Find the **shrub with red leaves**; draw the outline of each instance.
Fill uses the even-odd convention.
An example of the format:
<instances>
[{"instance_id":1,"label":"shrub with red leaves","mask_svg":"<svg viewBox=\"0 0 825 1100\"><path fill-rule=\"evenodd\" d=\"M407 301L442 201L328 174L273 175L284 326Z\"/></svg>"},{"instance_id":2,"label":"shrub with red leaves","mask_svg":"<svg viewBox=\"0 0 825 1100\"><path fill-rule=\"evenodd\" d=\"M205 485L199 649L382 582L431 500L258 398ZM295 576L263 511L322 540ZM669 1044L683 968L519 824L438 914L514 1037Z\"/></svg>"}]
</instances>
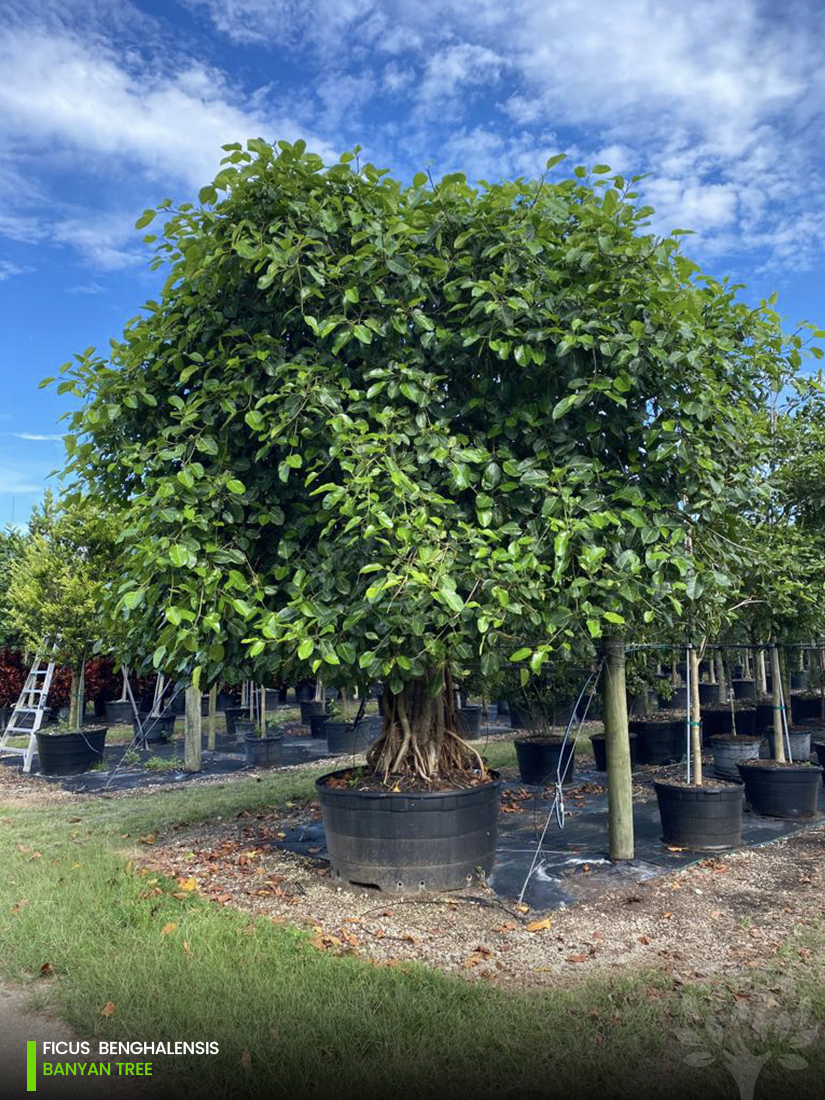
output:
<instances>
[{"instance_id":1,"label":"shrub with red leaves","mask_svg":"<svg viewBox=\"0 0 825 1100\"><path fill-rule=\"evenodd\" d=\"M0 708L12 705L16 702L23 686L28 669L24 664L23 654L18 650L6 647L0 649Z\"/></svg>"}]
</instances>

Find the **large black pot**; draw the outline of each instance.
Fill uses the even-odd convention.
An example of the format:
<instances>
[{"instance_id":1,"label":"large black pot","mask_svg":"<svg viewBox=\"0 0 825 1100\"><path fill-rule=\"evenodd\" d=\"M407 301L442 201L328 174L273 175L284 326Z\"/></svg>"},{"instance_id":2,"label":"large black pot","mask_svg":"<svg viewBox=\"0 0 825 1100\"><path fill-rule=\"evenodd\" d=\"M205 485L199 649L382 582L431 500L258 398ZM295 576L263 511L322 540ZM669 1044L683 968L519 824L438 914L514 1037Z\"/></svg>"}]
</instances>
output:
<instances>
[{"instance_id":1,"label":"large black pot","mask_svg":"<svg viewBox=\"0 0 825 1100\"><path fill-rule=\"evenodd\" d=\"M809 686L809 674L807 671L799 670L791 673L790 678L790 686L792 690L806 691Z\"/></svg>"},{"instance_id":2,"label":"large black pot","mask_svg":"<svg viewBox=\"0 0 825 1100\"><path fill-rule=\"evenodd\" d=\"M557 780L557 774L562 774L565 785L575 780L575 742L570 738L565 744L563 737L554 737L541 740L514 740L521 781L529 785L542 786L554 785Z\"/></svg>"},{"instance_id":3,"label":"large black pot","mask_svg":"<svg viewBox=\"0 0 825 1100\"><path fill-rule=\"evenodd\" d=\"M301 724L305 725L309 725L309 719L314 714L318 715L326 713L326 709L327 705L325 700L301 700L299 704Z\"/></svg>"},{"instance_id":4,"label":"large black pot","mask_svg":"<svg viewBox=\"0 0 825 1100\"><path fill-rule=\"evenodd\" d=\"M481 714L482 709L480 705L466 705L459 708L458 715L458 732L464 739L469 740L477 739L479 735Z\"/></svg>"},{"instance_id":5,"label":"large black pot","mask_svg":"<svg viewBox=\"0 0 825 1100\"><path fill-rule=\"evenodd\" d=\"M819 696L807 695L793 695L790 700L792 719L792 724L803 721L807 719L816 719L820 717L821 711L821 702Z\"/></svg>"},{"instance_id":6,"label":"large black pot","mask_svg":"<svg viewBox=\"0 0 825 1100\"><path fill-rule=\"evenodd\" d=\"M687 686L681 686L679 687L674 687L670 698L666 699L662 696L659 697L659 704L662 709L685 709L687 705Z\"/></svg>"},{"instance_id":7,"label":"large black pot","mask_svg":"<svg viewBox=\"0 0 825 1100\"><path fill-rule=\"evenodd\" d=\"M817 815L817 802L823 767L803 764L768 764L754 763L739 764L738 769L745 786L747 800L754 811L762 815L788 819L811 818Z\"/></svg>"},{"instance_id":8,"label":"large black pot","mask_svg":"<svg viewBox=\"0 0 825 1100\"><path fill-rule=\"evenodd\" d=\"M312 739L322 739L326 736L325 729L325 725L330 716L326 713L312 714L309 719L309 725Z\"/></svg>"},{"instance_id":9,"label":"large black pot","mask_svg":"<svg viewBox=\"0 0 825 1100\"><path fill-rule=\"evenodd\" d=\"M773 722L774 706L773 702L757 702L755 710L755 733L762 735L766 734L772 731L773 727Z\"/></svg>"},{"instance_id":10,"label":"large black pot","mask_svg":"<svg viewBox=\"0 0 825 1100\"><path fill-rule=\"evenodd\" d=\"M36 735L39 769L43 775L64 776L81 774L102 761L106 736L108 731L107 727L98 727L78 732L49 734L39 730Z\"/></svg>"},{"instance_id":11,"label":"large black pot","mask_svg":"<svg viewBox=\"0 0 825 1100\"><path fill-rule=\"evenodd\" d=\"M327 719L324 729L328 747L329 755L355 754L363 752L375 737L374 728L361 723L357 727L351 722L334 721Z\"/></svg>"},{"instance_id":12,"label":"large black pot","mask_svg":"<svg viewBox=\"0 0 825 1100\"><path fill-rule=\"evenodd\" d=\"M819 765L825 769L825 742L819 741L813 743L812 747L815 752L818 759ZM823 781L825 781L825 773L823 776Z\"/></svg>"},{"instance_id":13,"label":"large black pot","mask_svg":"<svg viewBox=\"0 0 825 1100\"><path fill-rule=\"evenodd\" d=\"M809 762L811 755L811 730L790 729L787 738L783 737L783 745L787 755L788 743L789 741L791 757L794 762ZM775 758L773 734L767 736L767 751L766 758Z\"/></svg>"},{"instance_id":14,"label":"large black pot","mask_svg":"<svg viewBox=\"0 0 825 1100\"><path fill-rule=\"evenodd\" d=\"M700 706L719 705L722 701L721 686L717 683L700 683L698 686Z\"/></svg>"},{"instance_id":15,"label":"large black pot","mask_svg":"<svg viewBox=\"0 0 825 1100\"><path fill-rule=\"evenodd\" d=\"M111 724L126 724L131 723L134 715L134 710L131 701L108 701L105 708L106 712L106 720Z\"/></svg>"},{"instance_id":16,"label":"large black pot","mask_svg":"<svg viewBox=\"0 0 825 1100\"><path fill-rule=\"evenodd\" d=\"M740 760L755 759L759 757L761 738L727 734L716 736L710 739L710 743L714 764L714 770L717 776L728 779L739 779L738 764Z\"/></svg>"},{"instance_id":17,"label":"large black pot","mask_svg":"<svg viewBox=\"0 0 825 1100\"><path fill-rule=\"evenodd\" d=\"M662 840L668 846L696 851L723 851L740 846L743 803L742 783L738 782L727 783L723 786L693 786L658 781L654 782L662 825Z\"/></svg>"},{"instance_id":18,"label":"large black pot","mask_svg":"<svg viewBox=\"0 0 825 1100\"><path fill-rule=\"evenodd\" d=\"M637 754L640 762L646 764L663 765L681 761L685 755L686 745L686 725L683 720L659 721L649 719L629 721L630 732L637 735Z\"/></svg>"},{"instance_id":19,"label":"large black pot","mask_svg":"<svg viewBox=\"0 0 825 1100\"><path fill-rule=\"evenodd\" d=\"M224 712L227 736L231 739L236 738L236 731L235 726L237 721L248 719L249 712L248 707L227 707Z\"/></svg>"},{"instance_id":20,"label":"large black pot","mask_svg":"<svg viewBox=\"0 0 825 1100\"><path fill-rule=\"evenodd\" d=\"M239 740L257 736L257 731L258 727L255 721L245 717L236 719L234 725L234 737Z\"/></svg>"},{"instance_id":21,"label":"large black pot","mask_svg":"<svg viewBox=\"0 0 825 1100\"><path fill-rule=\"evenodd\" d=\"M491 871L495 857L501 780L494 772L490 782L469 789L405 794L386 791L359 791L349 787L341 789L325 786L326 775L316 782L330 858L330 870L333 881L379 889L395 893L465 889L475 881L479 869L486 874Z\"/></svg>"},{"instance_id":22,"label":"large black pot","mask_svg":"<svg viewBox=\"0 0 825 1100\"><path fill-rule=\"evenodd\" d=\"M316 684L312 682L304 682L296 685L296 697L299 702L311 701L315 699L316 689Z\"/></svg>"},{"instance_id":23,"label":"large black pot","mask_svg":"<svg viewBox=\"0 0 825 1100\"><path fill-rule=\"evenodd\" d=\"M511 728L516 729L526 729L530 727L531 723L531 717L528 711L517 704L511 702L509 705L509 723Z\"/></svg>"},{"instance_id":24,"label":"large black pot","mask_svg":"<svg viewBox=\"0 0 825 1100\"><path fill-rule=\"evenodd\" d=\"M756 688L755 681L751 679L732 679L731 684L735 699L752 699L756 697Z\"/></svg>"},{"instance_id":25,"label":"large black pot","mask_svg":"<svg viewBox=\"0 0 825 1100\"><path fill-rule=\"evenodd\" d=\"M244 740L247 764L254 767L275 767L280 765L282 756L283 742L283 736L267 734L264 738L257 736L246 736Z\"/></svg>"},{"instance_id":26,"label":"large black pot","mask_svg":"<svg viewBox=\"0 0 825 1100\"><path fill-rule=\"evenodd\" d=\"M147 743L160 743L171 739L174 733L176 718L174 714L159 716L153 716L149 713L139 714L140 724L137 718L133 718L132 724L135 737L140 737L142 728L142 735Z\"/></svg>"},{"instance_id":27,"label":"large black pot","mask_svg":"<svg viewBox=\"0 0 825 1100\"><path fill-rule=\"evenodd\" d=\"M602 734L599 734L590 736L594 757L595 769L606 773L607 765L606 736ZM629 735L631 768L635 768L637 763L637 752L636 748L638 739L636 734L632 733Z\"/></svg>"},{"instance_id":28,"label":"large black pot","mask_svg":"<svg viewBox=\"0 0 825 1100\"><path fill-rule=\"evenodd\" d=\"M732 720L729 706L702 707L703 734L706 741L715 736L730 733L732 729Z\"/></svg>"}]
</instances>

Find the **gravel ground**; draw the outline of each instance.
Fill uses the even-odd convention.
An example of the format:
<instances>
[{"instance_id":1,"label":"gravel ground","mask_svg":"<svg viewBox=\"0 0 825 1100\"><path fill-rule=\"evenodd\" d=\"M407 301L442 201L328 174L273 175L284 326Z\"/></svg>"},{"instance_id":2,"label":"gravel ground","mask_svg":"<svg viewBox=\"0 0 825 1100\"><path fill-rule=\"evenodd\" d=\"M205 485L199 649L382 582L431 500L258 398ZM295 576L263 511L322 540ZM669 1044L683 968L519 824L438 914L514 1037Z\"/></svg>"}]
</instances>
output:
<instances>
[{"instance_id":1,"label":"gravel ground","mask_svg":"<svg viewBox=\"0 0 825 1100\"><path fill-rule=\"evenodd\" d=\"M218 904L307 927L317 949L360 955L382 966L413 960L473 979L485 979L510 988L572 984L600 972L653 967L665 970L676 982L761 968L778 955L794 932L820 919L825 911L825 884L822 871L825 824L765 846L724 857L704 860L683 870L547 915L521 911L481 886L459 896L401 899L330 886L325 862L272 848L281 834L307 820L304 808L242 815L234 820L178 830L138 854L141 873L170 873Z\"/></svg>"}]
</instances>

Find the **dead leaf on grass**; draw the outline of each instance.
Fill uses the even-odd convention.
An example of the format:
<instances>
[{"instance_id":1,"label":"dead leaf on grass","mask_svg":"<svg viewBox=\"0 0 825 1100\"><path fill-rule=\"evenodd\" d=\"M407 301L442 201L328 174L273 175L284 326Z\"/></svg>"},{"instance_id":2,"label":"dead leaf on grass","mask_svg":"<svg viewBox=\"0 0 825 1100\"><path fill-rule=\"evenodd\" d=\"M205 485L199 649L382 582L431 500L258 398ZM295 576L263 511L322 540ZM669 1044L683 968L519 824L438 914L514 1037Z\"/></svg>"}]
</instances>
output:
<instances>
[{"instance_id":1,"label":"dead leaf on grass","mask_svg":"<svg viewBox=\"0 0 825 1100\"><path fill-rule=\"evenodd\" d=\"M112 1001L108 1001L100 1011L100 1015L106 1018L110 1017L114 1014L115 1010L115 1005Z\"/></svg>"}]
</instances>

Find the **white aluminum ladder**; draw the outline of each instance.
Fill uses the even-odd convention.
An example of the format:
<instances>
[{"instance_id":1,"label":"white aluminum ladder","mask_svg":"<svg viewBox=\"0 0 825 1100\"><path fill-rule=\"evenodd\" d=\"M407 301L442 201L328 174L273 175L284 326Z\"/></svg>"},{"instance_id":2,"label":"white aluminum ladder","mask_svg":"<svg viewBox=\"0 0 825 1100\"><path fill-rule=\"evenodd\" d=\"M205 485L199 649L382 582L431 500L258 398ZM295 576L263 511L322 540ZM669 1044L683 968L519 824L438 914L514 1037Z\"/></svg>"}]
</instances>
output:
<instances>
[{"instance_id":1,"label":"white aluminum ladder","mask_svg":"<svg viewBox=\"0 0 825 1100\"><path fill-rule=\"evenodd\" d=\"M0 755L18 755L24 758L23 771L29 774L36 745L36 733L41 728L55 667L56 645L52 646L50 656L48 642L44 642L36 654L15 707L0 739ZM11 737L18 737L29 733L29 742L26 748L13 747L6 744Z\"/></svg>"}]
</instances>

